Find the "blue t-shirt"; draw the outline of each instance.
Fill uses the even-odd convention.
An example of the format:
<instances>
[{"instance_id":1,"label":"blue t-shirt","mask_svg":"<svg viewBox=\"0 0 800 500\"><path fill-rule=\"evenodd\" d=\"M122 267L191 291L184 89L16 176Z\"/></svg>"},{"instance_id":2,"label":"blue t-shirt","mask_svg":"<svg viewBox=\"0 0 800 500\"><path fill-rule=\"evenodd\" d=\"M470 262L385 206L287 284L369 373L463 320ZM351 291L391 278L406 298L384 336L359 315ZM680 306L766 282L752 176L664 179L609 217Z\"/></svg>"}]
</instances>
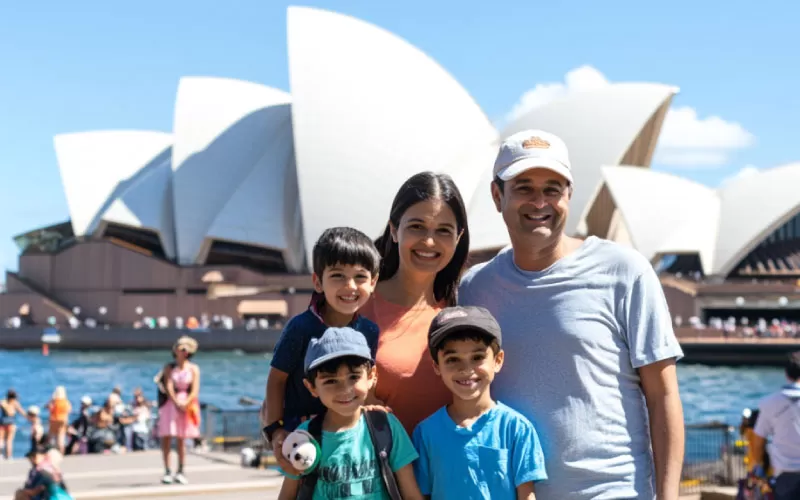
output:
<instances>
[{"instance_id":1,"label":"blue t-shirt","mask_svg":"<svg viewBox=\"0 0 800 500\"><path fill-rule=\"evenodd\" d=\"M682 356L659 279L650 263L636 250L590 236L577 250L541 272L524 271L514 264L512 248L503 249L492 261L475 266L466 273L459 290L460 304L484 306L495 316L503 331L504 365L492 384L492 394L530 418L540 435L547 466L548 480L537 485L536 499L559 500L654 498L654 473L647 409L637 369L658 361Z\"/></svg>"},{"instance_id":2,"label":"blue t-shirt","mask_svg":"<svg viewBox=\"0 0 800 500\"><path fill-rule=\"evenodd\" d=\"M322 431L321 458L319 465L319 477L314 490L313 500L351 499L366 500L391 500L383 484L380 467L363 414L355 427L337 432ZM403 427L394 415L389 412L388 419L392 434L392 450L389 459L390 468L395 472L416 460L418 456L411 441ZM298 428L307 431L310 421L305 421Z\"/></svg>"},{"instance_id":3,"label":"blue t-shirt","mask_svg":"<svg viewBox=\"0 0 800 500\"><path fill-rule=\"evenodd\" d=\"M458 500L475 499L498 500L517 500L516 488L525 483L547 479L543 454L536 431L530 421L520 414L499 401L495 406L476 420L470 428L459 427L450 417L444 406L417 426L413 434L413 441L420 457L414 465L415 474L422 493L431 496L433 500Z\"/></svg>"},{"instance_id":4,"label":"blue t-shirt","mask_svg":"<svg viewBox=\"0 0 800 500\"><path fill-rule=\"evenodd\" d=\"M319 399L313 397L303 383L304 375L303 362L311 338L320 338L328 327L313 309L308 310L292 318L286 325L274 349L271 366L288 374L284 399L284 419L290 424L292 419L318 414L322 412L324 408ZM364 317L357 315L354 320L349 326L365 335L374 359L377 349L379 329L377 325ZM293 430L289 424L288 431Z\"/></svg>"}]
</instances>

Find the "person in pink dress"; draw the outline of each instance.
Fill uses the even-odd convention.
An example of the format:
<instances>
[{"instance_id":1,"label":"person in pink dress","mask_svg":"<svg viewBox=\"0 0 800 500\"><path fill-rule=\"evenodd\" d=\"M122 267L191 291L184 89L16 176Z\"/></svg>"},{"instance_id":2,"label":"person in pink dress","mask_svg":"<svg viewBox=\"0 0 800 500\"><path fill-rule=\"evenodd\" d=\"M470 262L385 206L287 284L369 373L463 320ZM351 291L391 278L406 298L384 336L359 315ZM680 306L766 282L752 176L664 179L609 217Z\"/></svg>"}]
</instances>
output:
<instances>
[{"instance_id":1,"label":"person in pink dress","mask_svg":"<svg viewBox=\"0 0 800 500\"><path fill-rule=\"evenodd\" d=\"M184 475L185 443L186 439L194 439L200 437L200 415L198 398L200 383L200 368L189 360L197 352L198 344L196 340L187 336L182 336L175 343L172 351L174 362L167 364L156 378L158 382L161 402L158 414L158 434L160 438L165 472L161 483L168 484L172 483L187 484L188 481ZM170 466L170 452L173 437L177 440L178 466L176 474L172 476Z\"/></svg>"}]
</instances>

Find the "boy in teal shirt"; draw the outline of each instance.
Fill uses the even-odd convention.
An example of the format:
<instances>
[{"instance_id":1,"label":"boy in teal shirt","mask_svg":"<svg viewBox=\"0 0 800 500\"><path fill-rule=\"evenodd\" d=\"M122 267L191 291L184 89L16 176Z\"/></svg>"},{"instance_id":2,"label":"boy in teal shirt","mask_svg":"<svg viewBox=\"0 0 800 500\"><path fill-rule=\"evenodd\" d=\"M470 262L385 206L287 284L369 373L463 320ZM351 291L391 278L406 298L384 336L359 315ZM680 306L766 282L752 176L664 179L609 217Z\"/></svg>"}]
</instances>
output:
<instances>
[{"instance_id":1,"label":"boy in teal shirt","mask_svg":"<svg viewBox=\"0 0 800 500\"><path fill-rule=\"evenodd\" d=\"M363 406L369 392L376 382L376 370L370 348L363 334L349 327L331 327L318 339L311 339L304 361L305 385L314 397L318 397L326 409L322 420L321 459L316 467L317 480L313 492L313 500L341 499L348 498L368 500L392 500L382 480L380 465L365 418ZM392 446L388 461L403 499L423 500L415 479L412 464L418 456L406 432L395 416L389 413L387 417L392 436ZM303 478L286 476L278 500L293 500L297 498ZM297 429L309 430L310 421L305 421Z\"/></svg>"}]
</instances>

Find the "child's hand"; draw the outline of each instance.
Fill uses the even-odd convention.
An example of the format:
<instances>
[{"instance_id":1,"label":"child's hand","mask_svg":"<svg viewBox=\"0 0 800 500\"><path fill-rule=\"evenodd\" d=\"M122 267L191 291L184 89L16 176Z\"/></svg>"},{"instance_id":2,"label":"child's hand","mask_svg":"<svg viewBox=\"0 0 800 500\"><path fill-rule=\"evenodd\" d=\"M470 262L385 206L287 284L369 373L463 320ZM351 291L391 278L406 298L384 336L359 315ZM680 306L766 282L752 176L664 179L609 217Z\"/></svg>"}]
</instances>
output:
<instances>
[{"instance_id":1,"label":"child's hand","mask_svg":"<svg viewBox=\"0 0 800 500\"><path fill-rule=\"evenodd\" d=\"M382 404L367 404L369 405L364 405L362 408L366 411L382 411L386 413L391 413L392 409L389 407Z\"/></svg>"},{"instance_id":2,"label":"child's hand","mask_svg":"<svg viewBox=\"0 0 800 500\"><path fill-rule=\"evenodd\" d=\"M279 466L284 472L293 476L299 476L303 473L295 469L291 464L291 463L284 458L282 452L282 446L284 441L289 434L285 429L278 429L273 432L272 439L273 454Z\"/></svg>"}]
</instances>

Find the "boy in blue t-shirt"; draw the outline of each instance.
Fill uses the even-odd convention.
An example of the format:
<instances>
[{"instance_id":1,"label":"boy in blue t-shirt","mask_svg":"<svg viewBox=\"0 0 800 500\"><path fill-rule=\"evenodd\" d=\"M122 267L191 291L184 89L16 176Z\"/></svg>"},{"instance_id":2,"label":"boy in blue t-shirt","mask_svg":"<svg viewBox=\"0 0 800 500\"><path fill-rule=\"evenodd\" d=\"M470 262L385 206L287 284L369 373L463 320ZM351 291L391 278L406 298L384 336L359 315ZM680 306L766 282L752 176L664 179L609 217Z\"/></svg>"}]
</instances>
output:
<instances>
[{"instance_id":1,"label":"boy in blue t-shirt","mask_svg":"<svg viewBox=\"0 0 800 500\"><path fill-rule=\"evenodd\" d=\"M364 335L374 356L377 350L379 328L376 324L356 313L370 298L378 278L380 255L370 238L358 230L347 227L336 227L326 230L320 237L312 250L313 270L312 278L316 293L308 310L292 318L285 327L274 350L266 386L266 395L262 409L263 432L284 470L293 471L290 464L283 458L280 452L285 437L303 421L325 410L322 403L309 392L304 385L303 359L311 339L321 337L328 327L350 326Z\"/></svg>"},{"instance_id":2,"label":"boy in blue t-shirt","mask_svg":"<svg viewBox=\"0 0 800 500\"><path fill-rule=\"evenodd\" d=\"M451 307L443 309L432 321L429 331L429 348L434 364L434 368L453 395L452 403L440 409L417 426L413 433L413 442L420 456L414 467L421 492L435 500L457 499L526 500L535 499L534 482L547 479L543 454L536 431L530 421L514 410L490 397L490 384L502 367L504 354L501 348L501 329L491 313L481 307Z\"/></svg>"},{"instance_id":3,"label":"boy in blue t-shirt","mask_svg":"<svg viewBox=\"0 0 800 500\"><path fill-rule=\"evenodd\" d=\"M382 478L380 460L376 453L367 423L363 406L376 381L376 371L373 354L363 335L349 327L328 329L320 339L311 339L304 361L305 385L314 396L318 397L326 409L321 424L321 458L312 473L316 475L312 496L314 500L357 498L361 500L391 500ZM414 476L412 464L418 455L403 427L393 414L387 412L386 417L391 434L391 449L388 455L388 466L394 474L395 481L402 499L423 500ZM279 496L280 500L296 499L303 479L286 475ZM298 428L314 433L309 428L312 421L304 421Z\"/></svg>"}]
</instances>

